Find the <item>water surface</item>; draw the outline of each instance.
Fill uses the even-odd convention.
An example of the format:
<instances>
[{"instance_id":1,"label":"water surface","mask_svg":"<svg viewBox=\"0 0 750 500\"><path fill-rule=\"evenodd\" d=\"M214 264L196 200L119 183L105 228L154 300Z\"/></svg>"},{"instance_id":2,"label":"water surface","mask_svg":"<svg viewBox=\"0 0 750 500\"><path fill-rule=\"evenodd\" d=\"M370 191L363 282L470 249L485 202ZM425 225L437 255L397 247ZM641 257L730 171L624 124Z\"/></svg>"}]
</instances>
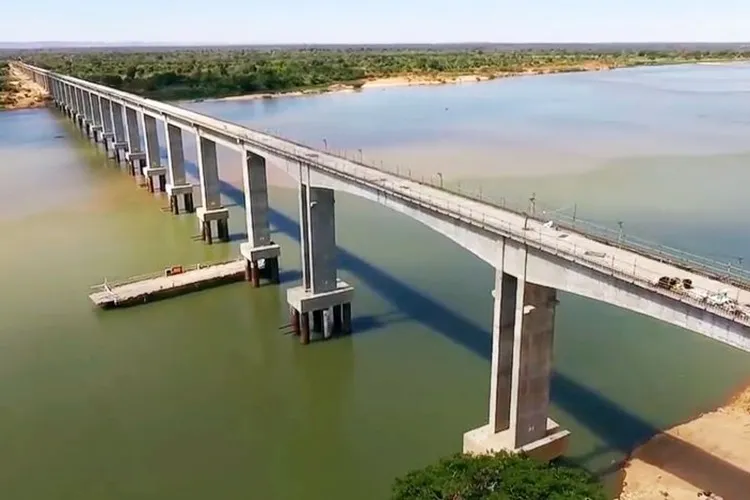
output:
<instances>
[{"instance_id":1,"label":"water surface","mask_svg":"<svg viewBox=\"0 0 750 500\"><path fill-rule=\"evenodd\" d=\"M411 220L358 198L337 194L337 224L341 277L356 286L354 336L302 347L288 333L284 290L300 280L296 193L280 184L270 189L274 238L282 247L283 286L253 289L241 283L126 310L98 312L88 304L87 289L104 278L148 273L172 264L221 259L235 256L244 231L238 190L225 185L233 243L208 247L195 240L198 230L194 216L174 217L164 211L166 199L149 194L51 110L0 113L0 276L0 434L0 487L8 499L69 498L386 498L393 477L460 449L462 433L485 422L487 409L492 270L446 239ZM452 185L522 202L534 191L545 206L567 209L574 203L582 216L608 223L624 219L628 231L706 254L746 256L750 241L743 218L748 212L746 179L750 68L740 65L658 68L505 80L473 85L378 90L299 99L191 103L195 109L330 148L430 177L440 171ZM694 334L616 308L564 294L557 314L552 416L573 432L569 458L607 477L632 448L659 430L719 405L750 373L747 355ZM222 178L237 183L239 155L222 152Z\"/></svg>"}]
</instances>

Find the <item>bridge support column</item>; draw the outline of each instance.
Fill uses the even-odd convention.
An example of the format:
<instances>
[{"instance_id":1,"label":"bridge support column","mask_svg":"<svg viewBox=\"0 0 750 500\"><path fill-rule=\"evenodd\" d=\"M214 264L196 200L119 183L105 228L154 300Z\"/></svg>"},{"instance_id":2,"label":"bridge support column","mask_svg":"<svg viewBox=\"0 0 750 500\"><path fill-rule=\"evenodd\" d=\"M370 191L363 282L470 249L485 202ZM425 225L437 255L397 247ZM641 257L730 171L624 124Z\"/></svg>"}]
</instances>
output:
<instances>
[{"instance_id":1,"label":"bridge support column","mask_svg":"<svg viewBox=\"0 0 750 500\"><path fill-rule=\"evenodd\" d=\"M103 129L101 121L101 117L100 100L99 96L89 92L90 106L90 111L91 131L94 142L101 142Z\"/></svg>"},{"instance_id":2,"label":"bridge support column","mask_svg":"<svg viewBox=\"0 0 750 500\"><path fill-rule=\"evenodd\" d=\"M146 156L146 166L143 171L148 180L148 186L151 193L155 192L156 188L162 192L166 191L166 180L167 168L162 166L160 160L160 148L158 140L157 123L154 117L145 114L143 115Z\"/></svg>"},{"instance_id":3,"label":"bridge support column","mask_svg":"<svg viewBox=\"0 0 750 500\"><path fill-rule=\"evenodd\" d=\"M218 172L218 162L216 150L216 143L200 135L200 131L197 131L198 162L200 182L202 205L196 212L201 225L201 234L203 241L209 244L213 244L212 222L215 221L217 238L221 241L229 241L228 217L229 217L228 209L222 206L221 202L220 183Z\"/></svg>"},{"instance_id":4,"label":"bridge support column","mask_svg":"<svg viewBox=\"0 0 750 500\"><path fill-rule=\"evenodd\" d=\"M180 199L183 199L182 205L184 211L190 213L194 212L193 191L193 186L187 182L186 178L184 162L184 153L181 129L165 121L165 134L167 141L167 181L166 190L169 197L171 210L176 216L180 211Z\"/></svg>"},{"instance_id":5,"label":"bridge support column","mask_svg":"<svg viewBox=\"0 0 750 500\"><path fill-rule=\"evenodd\" d=\"M354 288L337 278L337 253L335 235L334 191L326 188L310 187L309 182L300 184L300 221L303 285L287 290L287 301L292 312L292 318L300 317L301 325L292 325L295 331L300 330L300 340L304 345L310 341L310 326L309 315L313 316L313 331L318 330L323 332L323 337L328 338L335 333L351 333L351 304Z\"/></svg>"},{"instance_id":6,"label":"bridge support column","mask_svg":"<svg viewBox=\"0 0 750 500\"><path fill-rule=\"evenodd\" d=\"M126 159L128 166L129 173L134 176L137 174L143 175L143 170L145 167L146 157L146 153L141 150L141 142L137 111L134 109L126 107L125 110L126 120L125 122L128 146L128 151L126 154Z\"/></svg>"},{"instance_id":7,"label":"bridge support column","mask_svg":"<svg viewBox=\"0 0 750 500\"><path fill-rule=\"evenodd\" d=\"M113 145L114 157L116 161L124 161L128 148L127 136L125 126L123 119L123 109L122 105L113 101L110 104L110 119L112 123L114 136L113 141Z\"/></svg>"},{"instance_id":8,"label":"bridge support column","mask_svg":"<svg viewBox=\"0 0 750 500\"><path fill-rule=\"evenodd\" d=\"M102 140L105 150L108 154L111 149L115 158L117 153L111 145L113 144L115 135L114 132L112 116L112 102L108 99L104 98L100 98L102 128L103 126Z\"/></svg>"},{"instance_id":9,"label":"bridge support column","mask_svg":"<svg viewBox=\"0 0 750 500\"><path fill-rule=\"evenodd\" d=\"M541 460L551 460L565 453L570 432L560 429L557 423L548 417L550 379L552 375L552 351L557 293L555 289L526 282L497 270L494 293L495 299L492 332L492 363L490 385L490 404L488 424L468 432L464 436L463 449L465 453L486 453L503 450L524 452Z\"/></svg>"},{"instance_id":10,"label":"bridge support column","mask_svg":"<svg viewBox=\"0 0 750 500\"><path fill-rule=\"evenodd\" d=\"M268 218L268 194L265 158L246 150L243 156L243 181L248 242L240 244L240 250L247 262L247 278L255 287L259 287L259 279L262 277L272 283L280 283L279 264L280 246L272 242Z\"/></svg>"},{"instance_id":11,"label":"bridge support column","mask_svg":"<svg viewBox=\"0 0 750 500\"><path fill-rule=\"evenodd\" d=\"M523 452L541 460L550 460L560 456L566 451L569 433L548 417L550 382L553 362L552 357L555 309L557 304L556 290L524 281L497 270L494 294L493 336L489 423L464 434L463 451L467 453L486 453L503 450Z\"/></svg>"},{"instance_id":12,"label":"bridge support column","mask_svg":"<svg viewBox=\"0 0 750 500\"><path fill-rule=\"evenodd\" d=\"M84 90L80 90L82 108L83 122L82 130L83 130L85 135L90 138L92 133L91 127L93 126L91 119L92 114L91 109L90 94Z\"/></svg>"}]
</instances>

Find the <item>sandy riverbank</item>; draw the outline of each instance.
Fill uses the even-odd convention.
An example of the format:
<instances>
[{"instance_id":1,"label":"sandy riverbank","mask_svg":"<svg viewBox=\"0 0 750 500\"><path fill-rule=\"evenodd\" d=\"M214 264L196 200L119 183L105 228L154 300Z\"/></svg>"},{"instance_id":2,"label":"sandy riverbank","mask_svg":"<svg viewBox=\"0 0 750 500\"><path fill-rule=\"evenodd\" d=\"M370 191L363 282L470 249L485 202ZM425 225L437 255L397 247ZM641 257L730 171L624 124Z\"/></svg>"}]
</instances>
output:
<instances>
[{"instance_id":1,"label":"sandy riverbank","mask_svg":"<svg viewBox=\"0 0 750 500\"><path fill-rule=\"evenodd\" d=\"M368 79L362 82L350 84L335 84L321 88L286 92L266 93L257 93L219 98L207 98L206 101L228 101L262 99L285 97L293 97L331 93L351 92L367 89L380 89L392 87L424 86L481 82L499 78L569 72L598 71L613 69L610 65L597 61L587 61L578 66L557 67L553 66L533 68L518 72L504 72L458 75L406 75Z\"/></svg>"},{"instance_id":2,"label":"sandy riverbank","mask_svg":"<svg viewBox=\"0 0 750 500\"><path fill-rule=\"evenodd\" d=\"M11 110L40 107L45 105L47 101L47 95L43 88L25 75L11 68L8 75L8 90L0 93L0 110Z\"/></svg>"},{"instance_id":3,"label":"sandy riverbank","mask_svg":"<svg viewBox=\"0 0 750 500\"><path fill-rule=\"evenodd\" d=\"M653 438L644 445L636 449L624 470L624 485L620 500L644 500L659 499L682 500L710 499L741 500L750 498L750 386L741 392L727 405L684 424L676 426Z\"/></svg>"}]
</instances>

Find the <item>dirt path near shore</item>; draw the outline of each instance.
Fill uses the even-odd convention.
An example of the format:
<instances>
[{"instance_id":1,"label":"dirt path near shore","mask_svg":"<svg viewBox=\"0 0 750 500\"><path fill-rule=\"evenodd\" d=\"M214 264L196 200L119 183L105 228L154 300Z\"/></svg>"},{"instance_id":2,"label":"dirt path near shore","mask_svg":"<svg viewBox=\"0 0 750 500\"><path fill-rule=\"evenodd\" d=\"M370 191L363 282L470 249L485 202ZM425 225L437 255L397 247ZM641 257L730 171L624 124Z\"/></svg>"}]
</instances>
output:
<instances>
[{"instance_id":1,"label":"dirt path near shore","mask_svg":"<svg viewBox=\"0 0 750 500\"><path fill-rule=\"evenodd\" d=\"M684 500L709 499L740 500L750 499L750 386L723 407L666 431L635 450L630 461L624 470L624 485L620 500L650 500L655 499Z\"/></svg>"},{"instance_id":2,"label":"dirt path near shore","mask_svg":"<svg viewBox=\"0 0 750 500\"><path fill-rule=\"evenodd\" d=\"M40 107L46 105L47 95L43 88L25 75L11 68L8 74L9 81L7 85L8 89L4 92L0 92L0 109L4 109L8 110Z\"/></svg>"}]
</instances>

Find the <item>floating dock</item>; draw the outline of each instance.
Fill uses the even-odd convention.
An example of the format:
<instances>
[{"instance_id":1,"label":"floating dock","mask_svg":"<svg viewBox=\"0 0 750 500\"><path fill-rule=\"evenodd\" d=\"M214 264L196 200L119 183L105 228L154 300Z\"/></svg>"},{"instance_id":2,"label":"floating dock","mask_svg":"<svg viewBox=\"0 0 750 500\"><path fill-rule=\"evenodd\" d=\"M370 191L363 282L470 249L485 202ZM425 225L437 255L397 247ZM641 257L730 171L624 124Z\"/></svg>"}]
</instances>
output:
<instances>
[{"instance_id":1,"label":"floating dock","mask_svg":"<svg viewBox=\"0 0 750 500\"><path fill-rule=\"evenodd\" d=\"M189 268L174 266L159 273L131 278L117 282L106 282L92 287L95 291L88 296L95 305L104 309L133 306L217 286L223 284L245 280L246 266L245 258L223 262L208 264L198 264Z\"/></svg>"}]
</instances>

